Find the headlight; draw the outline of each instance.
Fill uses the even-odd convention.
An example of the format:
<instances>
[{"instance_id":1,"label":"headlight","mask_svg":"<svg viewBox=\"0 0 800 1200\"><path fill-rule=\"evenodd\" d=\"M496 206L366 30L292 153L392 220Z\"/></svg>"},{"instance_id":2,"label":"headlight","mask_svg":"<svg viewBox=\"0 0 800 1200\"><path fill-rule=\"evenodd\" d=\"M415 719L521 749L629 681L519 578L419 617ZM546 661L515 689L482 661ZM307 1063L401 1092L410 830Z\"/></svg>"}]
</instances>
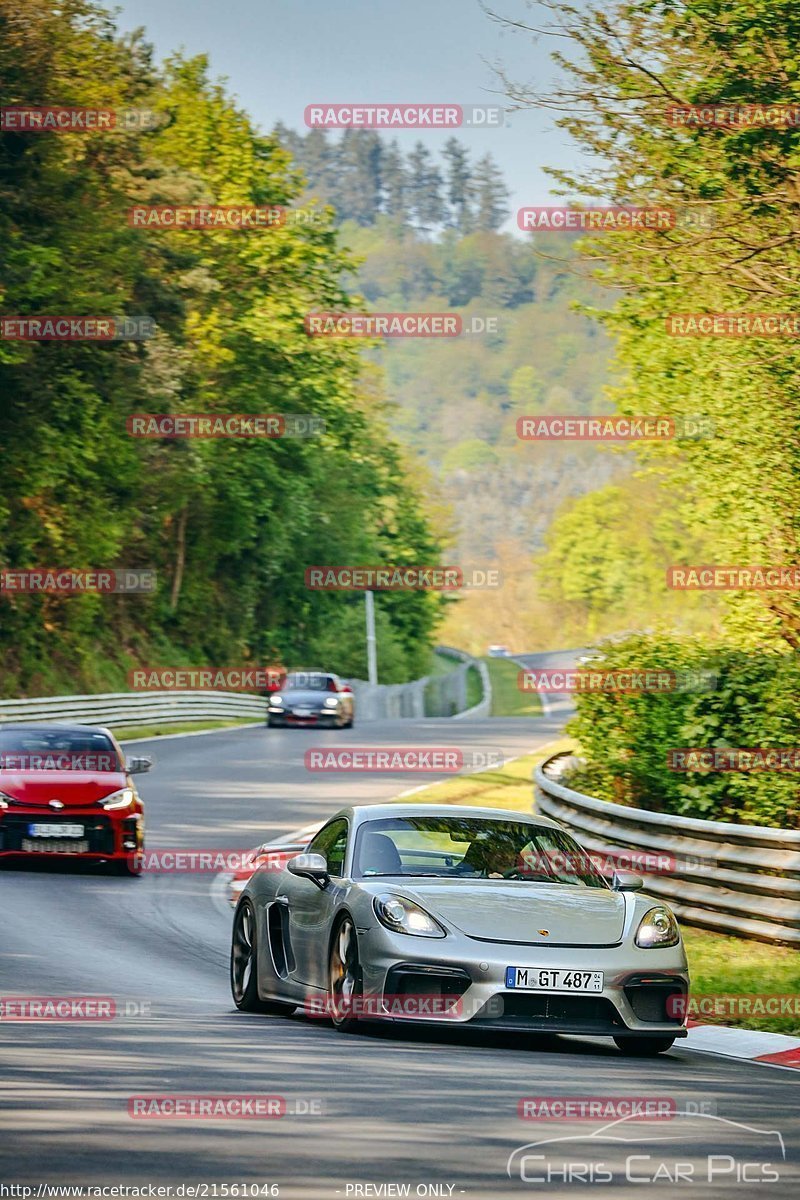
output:
<instances>
[{"instance_id":1,"label":"headlight","mask_svg":"<svg viewBox=\"0 0 800 1200\"><path fill-rule=\"evenodd\" d=\"M662 906L651 909L647 912L640 923L635 936L635 944L641 948L666 947L677 945L680 941L680 932L675 918L670 910Z\"/></svg>"},{"instance_id":2,"label":"headlight","mask_svg":"<svg viewBox=\"0 0 800 1200\"><path fill-rule=\"evenodd\" d=\"M408 899L388 894L375 897L374 908L379 921L387 928L394 932L426 937L443 937L447 934L440 924L423 909Z\"/></svg>"},{"instance_id":3,"label":"headlight","mask_svg":"<svg viewBox=\"0 0 800 1200\"><path fill-rule=\"evenodd\" d=\"M8 796L4 793L0 792L0 809L4 809L8 808L10 802L13 802L13 797Z\"/></svg>"},{"instance_id":4,"label":"headlight","mask_svg":"<svg viewBox=\"0 0 800 1200\"><path fill-rule=\"evenodd\" d=\"M283 705L283 701L282 697L278 696L271 696L269 702L270 706L280 707Z\"/></svg>"},{"instance_id":5,"label":"headlight","mask_svg":"<svg viewBox=\"0 0 800 1200\"><path fill-rule=\"evenodd\" d=\"M98 801L99 803L106 811L122 809L127 807L134 801L134 791L130 788L124 788Z\"/></svg>"},{"instance_id":6,"label":"headlight","mask_svg":"<svg viewBox=\"0 0 800 1200\"><path fill-rule=\"evenodd\" d=\"M325 707L332 708L337 707L339 703L339 698L332 696L325 699L323 703Z\"/></svg>"}]
</instances>

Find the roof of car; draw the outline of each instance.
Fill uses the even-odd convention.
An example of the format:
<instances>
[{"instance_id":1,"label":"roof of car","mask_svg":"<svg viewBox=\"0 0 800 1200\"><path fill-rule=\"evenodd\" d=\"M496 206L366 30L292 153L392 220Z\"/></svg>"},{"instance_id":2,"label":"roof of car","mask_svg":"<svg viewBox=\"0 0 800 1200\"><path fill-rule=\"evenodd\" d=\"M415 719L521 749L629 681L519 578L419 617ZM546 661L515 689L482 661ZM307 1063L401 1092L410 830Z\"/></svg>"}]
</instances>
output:
<instances>
[{"instance_id":1,"label":"roof of car","mask_svg":"<svg viewBox=\"0 0 800 1200\"><path fill-rule=\"evenodd\" d=\"M395 817L401 818L414 816L491 818L509 820L515 820L546 827L560 829L560 825L548 817L533 813L524 813L511 810L467 805L409 803L405 804L387 803L356 805L347 807L334 815L339 816L345 815L360 823L371 820Z\"/></svg>"}]
</instances>

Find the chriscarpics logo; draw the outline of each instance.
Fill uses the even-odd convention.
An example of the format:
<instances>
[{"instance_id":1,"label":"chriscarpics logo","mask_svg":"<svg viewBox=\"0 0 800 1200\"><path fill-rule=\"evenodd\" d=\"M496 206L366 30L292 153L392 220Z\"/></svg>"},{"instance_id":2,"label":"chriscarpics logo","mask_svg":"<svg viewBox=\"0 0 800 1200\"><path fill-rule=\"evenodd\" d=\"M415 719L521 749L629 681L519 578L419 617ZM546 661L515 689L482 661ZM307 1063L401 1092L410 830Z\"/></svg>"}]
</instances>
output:
<instances>
[{"instance_id":1,"label":"chriscarpics logo","mask_svg":"<svg viewBox=\"0 0 800 1200\"><path fill-rule=\"evenodd\" d=\"M722 1189L743 1196L775 1184L786 1178L786 1156L783 1135L777 1130L754 1126L706 1113L692 1112L688 1105L667 1120L649 1121L634 1113L575 1134L557 1137L545 1136L513 1150L507 1161L507 1177L533 1187L548 1189L570 1185L664 1185L663 1195L679 1190L690 1194L692 1187Z\"/></svg>"}]
</instances>

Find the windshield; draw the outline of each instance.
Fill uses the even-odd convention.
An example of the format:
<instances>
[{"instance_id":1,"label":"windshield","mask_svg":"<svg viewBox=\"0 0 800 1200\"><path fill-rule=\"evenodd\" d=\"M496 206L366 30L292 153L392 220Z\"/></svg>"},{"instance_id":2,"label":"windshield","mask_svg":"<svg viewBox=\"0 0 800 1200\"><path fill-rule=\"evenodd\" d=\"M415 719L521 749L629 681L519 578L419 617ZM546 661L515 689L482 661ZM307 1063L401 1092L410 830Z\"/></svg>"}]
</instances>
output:
<instances>
[{"instance_id":1,"label":"windshield","mask_svg":"<svg viewBox=\"0 0 800 1200\"><path fill-rule=\"evenodd\" d=\"M366 823L359 829L355 860L355 877L364 879L383 876L429 876L452 879L491 879L570 884L583 887L607 888L607 883L591 862L588 856L570 836L559 830L520 821L478 818L420 816L382 819Z\"/></svg>"},{"instance_id":2,"label":"windshield","mask_svg":"<svg viewBox=\"0 0 800 1200\"><path fill-rule=\"evenodd\" d=\"M297 671L287 675L281 690L298 689L317 691L336 691L336 686L332 677L323 673Z\"/></svg>"},{"instance_id":3,"label":"windshield","mask_svg":"<svg viewBox=\"0 0 800 1200\"><path fill-rule=\"evenodd\" d=\"M97 732L62 729L22 729L6 728L0 730L0 770L17 771L40 770L61 770L118 772L123 769L114 745L108 736Z\"/></svg>"}]
</instances>

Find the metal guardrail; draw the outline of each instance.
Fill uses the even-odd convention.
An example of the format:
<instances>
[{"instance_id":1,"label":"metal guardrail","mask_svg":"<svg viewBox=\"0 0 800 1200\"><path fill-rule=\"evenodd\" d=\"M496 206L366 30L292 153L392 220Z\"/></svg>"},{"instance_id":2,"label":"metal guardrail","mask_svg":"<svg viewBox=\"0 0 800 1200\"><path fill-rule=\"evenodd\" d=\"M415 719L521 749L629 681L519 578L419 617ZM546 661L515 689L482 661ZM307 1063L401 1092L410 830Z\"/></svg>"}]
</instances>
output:
<instances>
[{"instance_id":1,"label":"metal guardrail","mask_svg":"<svg viewBox=\"0 0 800 1200\"><path fill-rule=\"evenodd\" d=\"M436 649L436 654L460 660L452 671L442 675L429 675L405 684L389 685L372 685L362 680L348 680L355 694L357 719L362 721L403 718L420 719L426 717L458 717L462 719L477 718L488 715L491 707L491 687L485 665L464 652L450 647L441 646ZM472 708L467 707L468 684L467 677L471 668L477 669L481 677L483 698L480 703Z\"/></svg>"},{"instance_id":2,"label":"metal guardrail","mask_svg":"<svg viewBox=\"0 0 800 1200\"><path fill-rule=\"evenodd\" d=\"M0 700L0 722L49 721L70 721L116 727L240 718L266 720L267 702L265 697L209 690L205 691L157 691L29 698L24 700ZM463 661L451 672L441 676L428 676L403 684L374 686L359 680L349 680L355 694L357 720L421 718L427 715L472 717L481 716L486 705L491 705L491 693L485 666L460 651L442 648L441 652ZM472 665L482 671L484 697L479 706L467 710L467 673Z\"/></svg>"},{"instance_id":3,"label":"metal guardrail","mask_svg":"<svg viewBox=\"0 0 800 1200\"><path fill-rule=\"evenodd\" d=\"M765 942L800 946L800 832L691 818L633 808L587 796L564 785L559 778L578 762L572 755L555 755L534 770L538 811L565 826L588 852L613 856L633 850L664 856L669 860L669 871L645 875L647 891L666 900L684 923Z\"/></svg>"},{"instance_id":4,"label":"metal guardrail","mask_svg":"<svg viewBox=\"0 0 800 1200\"><path fill-rule=\"evenodd\" d=\"M266 720L266 699L237 693L210 691L151 691L143 693L115 693L36 698L0 701L0 722L49 721L73 721L78 723L114 726L130 726L238 718Z\"/></svg>"}]
</instances>

